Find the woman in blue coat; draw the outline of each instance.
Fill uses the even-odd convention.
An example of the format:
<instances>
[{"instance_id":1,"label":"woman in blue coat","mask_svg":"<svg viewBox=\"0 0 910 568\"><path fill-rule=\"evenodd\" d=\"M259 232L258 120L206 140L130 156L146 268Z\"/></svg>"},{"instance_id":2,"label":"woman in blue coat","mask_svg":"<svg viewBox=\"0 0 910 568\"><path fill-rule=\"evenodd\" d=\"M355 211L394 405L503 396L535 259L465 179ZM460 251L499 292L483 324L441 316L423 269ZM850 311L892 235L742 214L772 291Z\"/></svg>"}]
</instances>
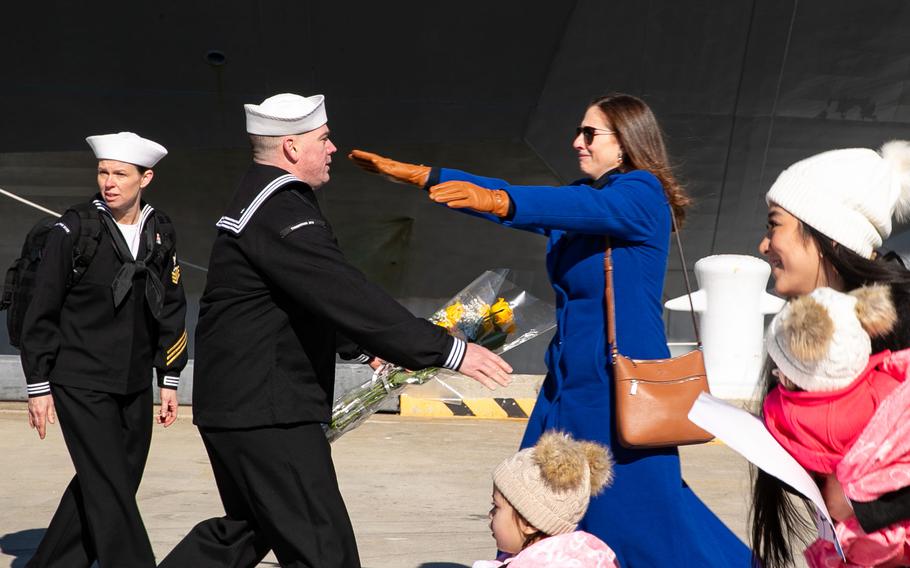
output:
<instances>
[{"instance_id":1,"label":"woman in blue coat","mask_svg":"<svg viewBox=\"0 0 910 568\"><path fill-rule=\"evenodd\" d=\"M452 169L414 166L356 150L349 156L364 169L392 179L427 187L432 200L507 226L536 232L548 237L547 269L556 297L557 329L545 355L548 372L520 446L531 447L546 429L569 431L574 437L609 444L616 460L614 484L592 501L579 529L597 535L612 547L624 567L750 567L752 553L690 490L682 479L677 448L627 449L617 442L612 414L612 368L608 358L604 298L604 262L605 236L612 240L618 344L623 355L652 359L669 357L662 318L662 295L672 223L671 210L680 222L690 199L673 177L657 122L646 103L629 95L615 94L594 100L587 109L573 143L585 179L564 187L514 186L503 180L483 177Z\"/></svg>"}]
</instances>

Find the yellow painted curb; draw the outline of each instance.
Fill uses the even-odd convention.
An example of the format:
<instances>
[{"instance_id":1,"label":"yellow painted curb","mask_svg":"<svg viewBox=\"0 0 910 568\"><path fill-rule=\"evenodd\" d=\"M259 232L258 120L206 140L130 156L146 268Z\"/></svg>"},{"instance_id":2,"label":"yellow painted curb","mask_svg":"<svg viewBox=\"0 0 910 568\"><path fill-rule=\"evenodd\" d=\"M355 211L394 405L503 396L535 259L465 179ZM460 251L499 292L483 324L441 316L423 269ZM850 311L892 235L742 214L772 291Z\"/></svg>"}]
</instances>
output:
<instances>
[{"instance_id":1,"label":"yellow painted curb","mask_svg":"<svg viewBox=\"0 0 910 568\"><path fill-rule=\"evenodd\" d=\"M435 399L416 398L403 393L400 397L400 415L414 417L437 417L441 418L462 417L493 419L506 419L510 418L527 419L535 403L535 399L492 398L463 399L446 401Z\"/></svg>"},{"instance_id":2,"label":"yellow painted curb","mask_svg":"<svg viewBox=\"0 0 910 568\"><path fill-rule=\"evenodd\" d=\"M469 418L526 420L530 414L536 400L532 398L506 399L498 399L512 401L524 410L525 416L508 417L498 404L500 411L491 410L490 415L455 414L453 410L442 401L438 400L417 398L404 394L400 396L400 416L431 418L451 418L456 417ZM0 402L0 414L6 413L27 414L27 406L25 402ZM180 408L181 419L192 420L192 406L183 404ZM495 402L495 399L474 399L466 401L474 408L491 408L488 403L477 405L472 403L479 401ZM716 438L706 444L709 445L725 445L722 441Z\"/></svg>"},{"instance_id":3,"label":"yellow painted curb","mask_svg":"<svg viewBox=\"0 0 910 568\"><path fill-rule=\"evenodd\" d=\"M427 418L451 418L455 417L487 419L515 419L526 420L532 412L536 399L532 398L485 398L452 400L448 401L415 397L403 393L400 397L399 412L400 416ZM721 440L714 438L706 444L713 445L724 445Z\"/></svg>"}]
</instances>

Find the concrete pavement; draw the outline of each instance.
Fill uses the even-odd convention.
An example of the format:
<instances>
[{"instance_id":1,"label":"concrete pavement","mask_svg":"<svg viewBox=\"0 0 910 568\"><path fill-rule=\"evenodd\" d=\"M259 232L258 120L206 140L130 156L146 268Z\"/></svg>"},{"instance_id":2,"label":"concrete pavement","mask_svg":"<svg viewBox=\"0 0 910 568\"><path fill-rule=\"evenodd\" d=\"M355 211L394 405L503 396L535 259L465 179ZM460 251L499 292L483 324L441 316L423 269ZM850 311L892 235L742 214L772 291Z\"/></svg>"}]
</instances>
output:
<instances>
[{"instance_id":1,"label":"concrete pavement","mask_svg":"<svg viewBox=\"0 0 910 568\"><path fill-rule=\"evenodd\" d=\"M334 443L333 452L341 488L350 511L364 568L458 568L492 555L494 548L486 517L490 499L492 467L516 449L525 424L522 420L422 419L380 414ZM58 426L52 426L46 440L39 441L35 432L28 428L24 403L0 403L0 453L3 457L3 474L0 478L0 566L23 567L38 542L73 471ZM139 503L156 554L161 559L198 520L223 514L204 449L185 407L179 421L168 430L156 427L149 461L139 495ZM741 538L745 538L748 503L748 478L746 462L721 444L682 448L684 474L687 481L704 500ZM278 566L270 554L261 566Z\"/></svg>"}]
</instances>

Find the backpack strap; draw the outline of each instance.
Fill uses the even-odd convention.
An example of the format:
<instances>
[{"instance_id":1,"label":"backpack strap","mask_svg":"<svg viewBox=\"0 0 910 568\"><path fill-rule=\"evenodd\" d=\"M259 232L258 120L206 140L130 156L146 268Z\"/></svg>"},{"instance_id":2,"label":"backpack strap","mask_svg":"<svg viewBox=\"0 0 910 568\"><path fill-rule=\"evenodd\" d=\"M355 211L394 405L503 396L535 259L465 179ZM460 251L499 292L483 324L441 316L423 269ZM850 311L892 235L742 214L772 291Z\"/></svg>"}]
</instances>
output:
<instances>
[{"instance_id":1,"label":"backpack strap","mask_svg":"<svg viewBox=\"0 0 910 568\"><path fill-rule=\"evenodd\" d=\"M172 248L176 239L174 226L171 220L167 214L156 209L154 212L154 229L156 240L160 240L160 243L156 242L156 245L162 246L166 249Z\"/></svg>"},{"instance_id":2,"label":"backpack strap","mask_svg":"<svg viewBox=\"0 0 910 568\"><path fill-rule=\"evenodd\" d=\"M80 231L76 238L73 250L73 270L66 286L71 287L77 283L87 270L97 251L101 239L102 225L100 214L96 206L91 202L85 202L70 207L69 209L77 213L80 220Z\"/></svg>"}]
</instances>

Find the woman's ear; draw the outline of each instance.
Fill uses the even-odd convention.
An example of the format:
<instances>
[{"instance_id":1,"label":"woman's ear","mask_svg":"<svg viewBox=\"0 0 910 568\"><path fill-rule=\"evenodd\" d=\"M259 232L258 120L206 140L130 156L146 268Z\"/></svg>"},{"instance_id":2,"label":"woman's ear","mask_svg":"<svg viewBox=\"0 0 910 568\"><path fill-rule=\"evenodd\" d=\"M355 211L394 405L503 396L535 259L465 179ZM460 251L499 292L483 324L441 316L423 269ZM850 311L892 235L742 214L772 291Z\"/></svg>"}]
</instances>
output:
<instances>
[{"instance_id":1,"label":"woman's ear","mask_svg":"<svg viewBox=\"0 0 910 568\"><path fill-rule=\"evenodd\" d=\"M140 179L140 189L143 189L149 185L152 180L154 176L154 171L151 169L147 169L142 175Z\"/></svg>"}]
</instances>

